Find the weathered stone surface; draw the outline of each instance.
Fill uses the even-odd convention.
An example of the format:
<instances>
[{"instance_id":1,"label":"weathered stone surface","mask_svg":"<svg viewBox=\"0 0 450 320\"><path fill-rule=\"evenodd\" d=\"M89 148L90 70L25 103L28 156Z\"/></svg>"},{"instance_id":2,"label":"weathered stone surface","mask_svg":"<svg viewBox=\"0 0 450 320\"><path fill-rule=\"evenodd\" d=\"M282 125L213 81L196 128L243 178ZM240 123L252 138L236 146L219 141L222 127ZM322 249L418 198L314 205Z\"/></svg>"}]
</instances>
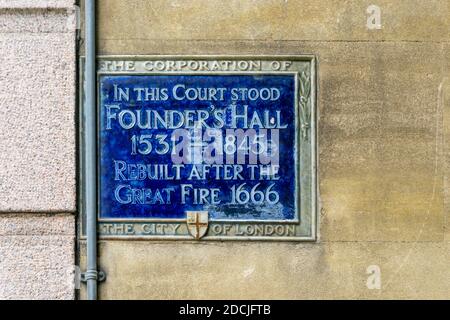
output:
<instances>
[{"instance_id":1,"label":"weathered stone surface","mask_svg":"<svg viewBox=\"0 0 450 320\"><path fill-rule=\"evenodd\" d=\"M450 75L449 24L449 1L378 1L382 11L382 30L369 31L366 27L368 2L360 1L265 1L261 2L231 1L225 3L217 1L130 1L125 12L123 2L104 0L99 5L99 52L106 54L316 54L319 61L318 107L319 111L319 183L320 203L319 224L320 242L306 244L284 243L180 243L101 241L100 265L108 274L108 281L100 286L101 298L422 298L449 298L450 286L448 263L450 231L448 204L448 136L450 131L446 80ZM368 290L366 268L378 264L382 273L382 290ZM83 247L80 260L86 260Z\"/></svg>"},{"instance_id":2,"label":"weathered stone surface","mask_svg":"<svg viewBox=\"0 0 450 320\"><path fill-rule=\"evenodd\" d=\"M0 120L2 124L0 128L0 165L0 299L74 299L75 232L76 188L76 151L75 103L76 99L75 80L75 25L73 1L61 0L46 1L26 0L0 0L0 51L1 55L0 72ZM42 214L38 212L54 212L51 214Z\"/></svg>"},{"instance_id":3,"label":"weathered stone surface","mask_svg":"<svg viewBox=\"0 0 450 320\"><path fill-rule=\"evenodd\" d=\"M75 210L75 169L76 165L75 150L75 37L74 12L32 11L17 11L16 8L60 8L69 6L69 1L7 1L12 10L0 11L0 50L2 57L0 85L2 89L0 93L0 118L2 125L0 130L2 161L0 172L0 211L45 211L60 211L67 212Z\"/></svg>"},{"instance_id":4,"label":"weathered stone surface","mask_svg":"<svg viewBox=\"0 0 450 320\"><path fill-rule=\"evenodd\" d=\"M444 67L443 69L446 74L440 85L440 99L443 110L443 143L444 165L444 210L445 214L444 219L445 240L450 241L450 44L443 44L444 56Z\"/></svg>"},{"instance_id":5,"label":"weathered stone surface","mask_svg":"<svg viewBox=\"0 0 450 320\"><path fill-rule=\"evenodd\" d=\"M150 1L142 0L125 1L119 0L99 0L99 31L102 38L113 40L134 39L174 40L203 39L228 41L237 39L256 40L274 40L353 41L357 40L372 41L394 41L399 40L418 41L434 41L449 40L450 14L449 2L445 0L413 1L393 1L385 0L375 2L381 9L382 30L367 30L367 8L373 3L365 1L334 1L324 0L290 1L272 0L264 1L236 0L232 1L210 0L196 0L192 1L174 0L169 1L161 0Z\"/></svg>"},{"instance_id":6,"label":"weathered stone surface","mask_svg":"<svg viewBox=\"0 0 450 320\"><path fill-rule=\"evenodd\" d=\"M65 12L48 10L44 11L23 11L14 9L3 12L0 11L0 33L71 33L75 23L73 15L69 15Z\"/></svg>"},{"instance_id":7,"label":"weathered stone surface","mask_svg":"<svg viewBox=\"0 0 450 320\"><path fill-rule=\"evenodd\" d=\"M1 214L0 222L0 299L73 299L75 290L74 283L75 238L74 234L75 224L75 217L71 214L44 215L40 214Z\"/></svg>"},{"instance_id":8,"label":"weathered stone surface","mask_svg":"<svg viewBox=\"0 0 450 320\"><path fill-rule=\"evenodd\" d=\"M327 52L318 49L320 59L320 91L318 100L320 105L319 144L320 189L322 209L322 220L321 231L324 240L367 241L442 241L443 198L442 187L442 107L439 102L439 86L444 75L442 71L443 57L440 45L395 43L380 44L333 44L333 49Z\"/></svg>"},{"instance_id":9,"label":"weathered stone surface","mask_svg":"<svg viewBox=\"0 0 450 320\"><path fill-rule=\"evenodd\" d=\"M17 213L13 214L6 214L1 216L0 223L0 236L67 236L74 235L74 227L73 218L68 217L68 215L59 213L55 214L31 214L28 216L23 213Z\"/></svg>"},{"instance_id":10,"label":"weathered stone surface","mask_svg":"<svg viewBox=\"0 0 450 320\"><path fill-rule=\"evenodd\" d=\"M7 9L65 9L73 9L74 4L76 0L0 0L0 9L6 8Z\"/></svg>"},{"instance_id":11,"label":"weathered stone surface","mask_svg":"<svg viewBox=\"0 0 450 320\"><path fill-rule=\"evenodd\" d=\"M279 42L229 41L225 44L212 41L197 41L195 47L188 41L141 42L141 44L126 41L117 43L116 54L124 54L133 51L139 54L149 53L172 54L282 54L313 53L318 56L319 64L318 104L319 110L319 176L321 209L319 230L323 241L438 241L443 239L443 196L442 109L439 98L439 86L446 74L442 67L445 62L442 44L424 43L323 42Z\"/></svg>"},{"instance_id":12,"label":"weathered stone surface","mask_svg":"<svg viewBox=\"0 0 450 320\"><path fill-rule=\"evenodd\" d=\"M449 299L450 282L446 280L450 275L448 265L450 248L448 243L341 242L310 244L245 243L210 243L206 244L127 242L115 242L101 243L102 268L108 273L108 281L100 285L100 294L103 299L281 299L356 298L424 298ZM381 270L381 290L374 289L369 290L366 284L368 278L367 267L377 265ZM124 264L124 256L128 262Z\"/></svg>"},{"instance_id":13,"label":"weathered stone surface","mask_svg":"<svg viewBox=\"0 0 450 320\"><path fill-rule=\"evenodd\" d=\"M0 86L0 120L2 124L0 131L2 162L0 170L0 211L26 211L33 212L40 211L47 212L52 211L67 212L76 211L76 184L75 97L75 37L73 33L41 33L37 34L23 33L0 33L0 51L2 55Z\"/></svg>"}]
</instances>

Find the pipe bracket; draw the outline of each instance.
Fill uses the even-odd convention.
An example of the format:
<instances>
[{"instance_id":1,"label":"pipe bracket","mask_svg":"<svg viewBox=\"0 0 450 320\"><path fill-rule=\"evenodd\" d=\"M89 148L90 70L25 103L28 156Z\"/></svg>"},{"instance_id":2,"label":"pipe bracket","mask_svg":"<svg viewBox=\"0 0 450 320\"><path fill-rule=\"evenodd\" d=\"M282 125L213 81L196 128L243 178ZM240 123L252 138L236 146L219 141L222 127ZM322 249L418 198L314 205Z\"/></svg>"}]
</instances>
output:
<instances>
[{"instance_id":1,"label":"pipe bracket","mask_svg":"<svg viewBox=\"0 0 450 320\"><path fill-rule=\"evenodd\" d=\"M89 280L95 280L98 282L104 282L106 279L106 274L104 271L98 270L100 271L92 270L88 270L85 272L81 273L81 282L85 283Z\"/></svg>"}]
</instances>

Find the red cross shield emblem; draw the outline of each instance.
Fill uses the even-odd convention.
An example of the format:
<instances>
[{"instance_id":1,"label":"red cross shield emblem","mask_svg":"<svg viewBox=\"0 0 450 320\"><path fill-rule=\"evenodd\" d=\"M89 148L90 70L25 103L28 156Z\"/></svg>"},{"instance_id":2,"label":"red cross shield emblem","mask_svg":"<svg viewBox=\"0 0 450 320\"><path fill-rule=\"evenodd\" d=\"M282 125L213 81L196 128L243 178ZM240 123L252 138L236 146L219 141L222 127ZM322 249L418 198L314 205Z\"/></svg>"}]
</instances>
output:
<instances>
[{"instance_id":1,"label":"red cross shield emblem","mask_svg":"<svg viewBox=\"0 0 450 320\"><path fill-rule=\"evenodd\" d=\"M186 213L187 221L187 225L189 233L196 239L198 240L200 239L207 233L209 221L208 211L187 211Z\"/></svg>"}]
</instances>

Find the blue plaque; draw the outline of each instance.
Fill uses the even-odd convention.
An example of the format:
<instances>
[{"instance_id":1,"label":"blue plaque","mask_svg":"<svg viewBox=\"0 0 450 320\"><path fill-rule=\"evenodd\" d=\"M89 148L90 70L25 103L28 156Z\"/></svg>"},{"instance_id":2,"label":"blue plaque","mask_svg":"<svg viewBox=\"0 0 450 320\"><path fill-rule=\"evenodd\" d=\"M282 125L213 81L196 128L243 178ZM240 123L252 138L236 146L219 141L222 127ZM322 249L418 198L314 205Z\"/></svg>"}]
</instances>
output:
<instances>
[{"instance_id":1,"label":"blue plaque","mask_svg":"<svg viewBox=\"0 0 450 320\"><path fill-rule=\"evenodd\" d=\"M100 236L126 238L230 240L249 239L274 240L315 240L315 112L314 59L310 57L185 57L141 57L130 59L126 57L102 57L99 62L98 83L98 189Z\"/></svg>"}]
</instances>

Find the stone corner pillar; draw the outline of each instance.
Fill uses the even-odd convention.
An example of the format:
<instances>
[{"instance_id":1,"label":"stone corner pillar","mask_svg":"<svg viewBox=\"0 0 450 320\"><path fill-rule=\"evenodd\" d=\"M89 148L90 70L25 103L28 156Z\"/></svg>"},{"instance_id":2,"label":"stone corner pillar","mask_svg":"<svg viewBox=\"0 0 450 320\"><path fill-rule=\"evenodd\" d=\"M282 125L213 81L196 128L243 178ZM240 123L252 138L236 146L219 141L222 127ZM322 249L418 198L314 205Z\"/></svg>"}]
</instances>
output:
<instances>
[{"instance_id":1,"label":"stone corner pillar","mask_svg":"<svg viewBox=\"0 0 450 320\"><path fill-rule=\"evenodd\" d=\"M75 259L76 168L76 12L73 0L0 0L0 123L0 253L0 299L74 299L75 289L73 278Z\"/></svg>"}]
</instances>

